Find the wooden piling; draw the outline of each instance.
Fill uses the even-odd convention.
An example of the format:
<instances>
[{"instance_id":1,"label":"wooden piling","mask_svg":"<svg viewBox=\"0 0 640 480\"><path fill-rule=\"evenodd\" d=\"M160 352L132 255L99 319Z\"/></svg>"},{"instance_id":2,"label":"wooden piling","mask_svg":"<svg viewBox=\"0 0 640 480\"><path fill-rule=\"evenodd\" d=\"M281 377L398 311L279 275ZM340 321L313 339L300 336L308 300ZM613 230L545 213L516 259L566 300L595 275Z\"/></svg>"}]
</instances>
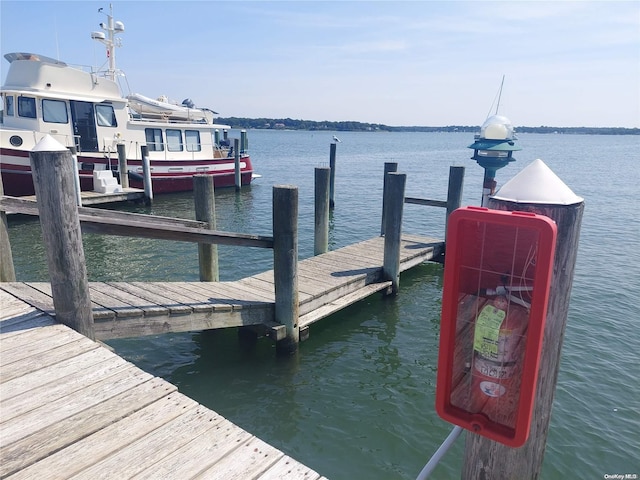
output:
<instances>
[{"instance_id":1,"label":"wooden piling","mask_svg":"<svg viewBox=\"0 0 640 480\"><path fill-rule=\"evenodd\" d=\"M240 140L236 138L234 141L234 153L235 159L234 157L235 186L235 190L240 190L242 185L241 182L241 177L240 154L240 150L239 146L240 144Z\"/></svg>"},{"instance_id":2,"label":"wooden piling","mask_svg":"<svg viewBox=\"0 0 640 480\"><path fill-rule=\"evenodd\" d=\"M335 180L336 158L336 143L330 143L330 177L329 204L329 208L332 209L335 207L334 195L335 189Z\"/></svg>"},{"instance_id":3,"label":"wooden piling","mask_svg":"<svg viewBox=\"0 0 640 480\"><path fill-rule=\"evenodd\" d=\"M549 427L553 400L556 386L561 356L561 349L569 310L570 296L577 253L580 228L585 202L570 204L558 204L518 203L490 198L487 207L494 209L513 211L525 211L547 216L556 222L558 230L551 286L543 340L530 435L525 445L520 448L511 448L472 433L467 433L462 478L468 480L481 478L492 479L537 479L540 475Z\"/></svg>"},{"instance_id":4,"label":"wooden piling","mask_svg":"<svg viewBox=\"0 0 640 480\"><path fill-rule=\"evenodd\" d=\"M387 174L393 172L397 172L398 164L397 162L385 162L384 166L383 183L383 199L385 198L385 193L387 190ZM386 215L385 208L386 204L383 200L383 204L381 227L381 235L384 235L385 221Z\"/></svg>"},{"instance_id":5,"label":"wooden piling","mask_svg":"<svg viewBox=\"0 0 640 480\"><path fill-rule=\"evenodd\" d=\"M315 215L314 232L314 255L319 255L328 251L329 224L329 196L330 168L324 167L317 167L315 170L315 180L314 211Z\"/></svg>"},{"instance_id":6,"label":"wooden piling","mask_svg":"<svg viewBox=\"0 0 640 480\"><path fill-rule=\"evenodd\" d=\"M148 146L144 145L141 148L141 155L143 175L143 184L145 200L146 205L150 205L153 201L153 189L151 175L150 159L149 158Z\"/></svg>"},{"instance_id":7,"label":"wooden piling","mask_svg":"<svg viewBox=\"0 0 640 480\"><path fill-rule=\"evenodd\" d=\"M286 326L286 337L276 343L276 349L279 354L292 354L297 351L299 340L299 326L298 275L297 271L298 255L298 187L290 185L278 185L273 187L273 219L275 314L275 321Z\"/></svg>"},{"instance_id":8,"label":"wooden piling","mask_svg":"<svg viewBox=\"0 0 640 480\"><path fill-rule=\"evenodd\" d=\"M400 266L400 249L405 188L406 180L406 174L393 172L386 175L387 181L387 190L383 199L383 204L386 205L383 209L386 213L384 232L383 275L385 280L391 280L392 284L390 293L394 295L397 294L399 288Z\"/></svg>"},{"instance_id":9,"label":"wooden piling","mask_svg":"<svg viewBox=\"0 0 640 480\"><path fill-rule=\"evenodd\" d=\"M241 130L240 135L241 133L240 145L241 143L241 153L246 153L248 149L248 143L247 134L246 130Z\"/></svg>"},{"instance_id":10,"label":"wooden piling","mask_svg":"<svg viewBox=\"0 0 640 480\"><path fill-rule=\"evenodd\" d=\"M449 175L447 201L445 227L445 241L446 239L446 233L449 217L452 212L461 206L463 191L463 183L465 170L465 166L450 166Z\"/></svg>"},{"instance_id":11,"label":"wooden piling","mask_svg":"<svg viewBox=\"0 0 640 480\"><path fill-rule=\"evenodd\" d=\"M123 189L129 188L129 183L127 162L126 153L126 145L123 143L117 143L117 149L119 164L119 168L120 184Z\"/></svg>"},{"instance_id":12,"label":"wooden piling","mask_svg":"<svg viewBox=\"0 0 640 480\"><path fill-rule=\"evenodd\" d=\"M31 165L44 244L46 249L53 301L57 320L93 340L94 330L90 296L78 212L75 200L74 180L75 170L71 153L50 136L46 136L30 153Z\"/></svg>"},{"instance_id":13,"label":"wooden piling","mask_svg":"<svg viewBox=\"0 0 640 480\"><path fill-rule=\"evenodd\" d=\"M4 211L0 211L0 282L15 282L16 280L15 272L8 230L8 226L6 214ZM0 175L0 197L4 196L3 183Z\"/></svg>"},{"instance_id":14,"label":"wooden piling","mask_svg":"<svg viewBox=\"0 0 640 480\"><path fill-rule=\"evenodd\" d=\"M71 152L74 164L74 182L76 198L76 205L80 207L82 206L82 200L80 179L79 170L79 165L77 161L77 150L75 146L70 146L72 147L68 147L69 151Z\"/></svg>"},{"instance_id":15,"label":"wooden piling","mask_svg":"<svg viewBox=\"0 0 640 480\"><path fill-rule=\"evenodd\" d=\"M207 222L209 230L216 230L215 196L213 175L194 175L193 179L195 212L196 220ZM198 243L199 259L199 267L200 281L209 282L219 281L219 271L217 245L208 243Z\"/></svg>"}]
</instances>

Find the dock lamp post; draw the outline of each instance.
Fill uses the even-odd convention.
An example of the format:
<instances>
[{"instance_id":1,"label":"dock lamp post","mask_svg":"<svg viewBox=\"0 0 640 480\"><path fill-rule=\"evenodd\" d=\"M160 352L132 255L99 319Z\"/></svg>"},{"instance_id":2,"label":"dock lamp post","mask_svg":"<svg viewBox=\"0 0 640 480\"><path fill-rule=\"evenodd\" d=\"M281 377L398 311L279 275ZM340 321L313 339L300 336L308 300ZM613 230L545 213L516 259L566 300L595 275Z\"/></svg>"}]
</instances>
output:
<instances>
[{"instance_id":1,"label":"dock lamp post","mask_svg":"<svg viewBox=\"0 0 640 480\"><path fill-rule=\"evenodd\" d=\"M485 170L483 184L483 192L481 205L486 206L488 202L488 198L495 193L496 184L495 177L497 170L504 167L516 159L512 156L512 152L521 150L521 147L517 146L513 127L509 119L503 116L497 115L493 115L487 119L481 127L480 133L476 135L474 143L467 148L474 149L474 154L471 158L475 160Z\"/></svg>"}]
</instances>

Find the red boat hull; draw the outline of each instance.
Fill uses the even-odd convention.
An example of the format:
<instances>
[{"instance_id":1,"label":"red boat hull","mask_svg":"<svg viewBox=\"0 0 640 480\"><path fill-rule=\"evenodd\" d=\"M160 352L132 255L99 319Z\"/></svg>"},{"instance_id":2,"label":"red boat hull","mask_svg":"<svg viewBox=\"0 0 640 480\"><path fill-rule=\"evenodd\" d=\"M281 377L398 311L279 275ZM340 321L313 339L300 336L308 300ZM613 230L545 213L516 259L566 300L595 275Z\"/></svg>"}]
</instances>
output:
<instances>
[{"instance_id":1,"label":"red boat hull","mask_svg":"<svg viewBox=\"0 0 640 480\"><path fill-rule=\"evenodd\" d=\"M173 193L193 190L193 174L212 174L214 178L214 186L218 188L235 186L235 170L226 168L233 159L228 158L194 162L169 162L163 161L151 162L151 168L158 170L179 166L184 167L206 168L211 165L214 171L206 171L167 173L152 173L152 186L154 194ZM8 161L8 156L3 150L1 168L5 196L22 196L31 195L35 193L30 167L24 164L19 164ZM88 163L92 166L102 164L106 168L106 160L89 157L78 157L81 191L94 191L93 178L93 171L89 169L83 169ZM249 185L253 178L253 169L249 156L244 156L240 159L243 166L241 170L241 185ZM134 188L144 189L141 174L129 172L129 187ZM141 171L141 161L134 161L129 162L129 167ZM117 168L117 161L111 160L109 167L113 170ZM10 157L23 157L22 153L11 152ZM119 175L114 171L115 176Z\"/></svg>"}]
</instances>

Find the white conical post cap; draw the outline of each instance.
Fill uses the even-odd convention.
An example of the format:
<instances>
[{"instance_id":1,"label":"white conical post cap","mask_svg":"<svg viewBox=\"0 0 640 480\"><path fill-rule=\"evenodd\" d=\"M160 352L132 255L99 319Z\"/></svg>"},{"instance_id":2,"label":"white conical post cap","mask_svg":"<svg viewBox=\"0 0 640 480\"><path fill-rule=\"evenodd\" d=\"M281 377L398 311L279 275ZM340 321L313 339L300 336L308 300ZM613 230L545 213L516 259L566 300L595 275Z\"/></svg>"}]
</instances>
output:
<instances>
[{"instance_id":1,"label":"white conical post cap","mask_svg":"<svg viewBox=\"0 0 640 480\"><path fill-rule=\"evenodd\" d=\"M67 148L50 135L46 134L34 147L31 151L36 152L47 152L62 151L67 150Z\"/></svg>"},{"instance_id":2,"label":"white conical post cap","mask_svg":"<svg viewBox=\"0 0 640 480\"><path fill-rule=\"evenodd\" d=\"M583 202L583 198L576 195L542 160L538 159L528 165L510 180L503 185L495 195L490 198L519 203L566 205L571 205Z\"/></svg>"}]
</instances>

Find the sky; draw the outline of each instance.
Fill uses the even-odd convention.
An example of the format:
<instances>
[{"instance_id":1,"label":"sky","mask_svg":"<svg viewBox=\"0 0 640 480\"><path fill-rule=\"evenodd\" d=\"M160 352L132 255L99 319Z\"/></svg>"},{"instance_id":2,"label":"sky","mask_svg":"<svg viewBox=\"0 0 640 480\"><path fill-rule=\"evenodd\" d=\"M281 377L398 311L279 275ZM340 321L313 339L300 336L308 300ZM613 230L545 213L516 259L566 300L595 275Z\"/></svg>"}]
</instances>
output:
<instances>
[{"instance_id":1,"label":"sky","mask_svg":"<svg viewBox=\"0 0 640 480\"><path fill-rule=\"evenodd\" d=\"M287 118L321 121L354 121L399 126L479 125L495 111L508 117L514 126L599 127L640 127L640 2L636 1L337 1L148 1L112 1L115 20L123 21L122 46L116 50L117 67L126 73L125 93L133 92L155 98L164 95L179 102L190 97L197 106L212 108L222 117ZM74 65L104 66L106 59L104 46L89 37L108 18L97 10L110 11L108 1L0 1L0 53L23 51L46 55ZM9 63L2 58L0 71L3 84ZM505 81L498 106L497 100L503 76Z\"/></svg>"}]
</instances>

